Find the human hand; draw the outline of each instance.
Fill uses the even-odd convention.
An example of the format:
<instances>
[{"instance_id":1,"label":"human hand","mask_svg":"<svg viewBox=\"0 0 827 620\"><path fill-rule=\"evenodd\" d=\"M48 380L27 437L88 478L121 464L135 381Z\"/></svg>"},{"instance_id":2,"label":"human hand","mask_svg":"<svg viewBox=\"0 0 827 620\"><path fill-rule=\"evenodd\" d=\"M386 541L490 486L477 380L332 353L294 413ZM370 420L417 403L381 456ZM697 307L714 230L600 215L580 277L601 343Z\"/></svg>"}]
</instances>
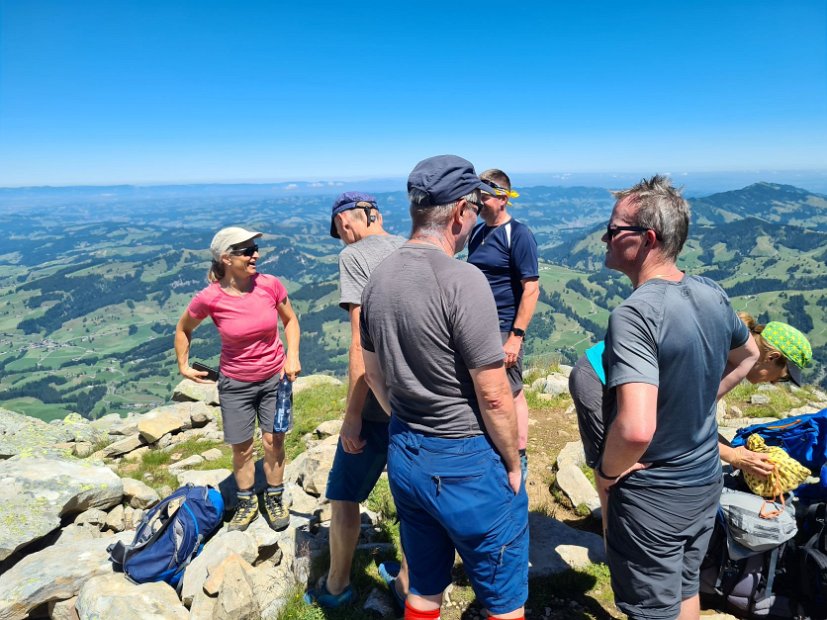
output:
<instances>
[{"instance_id":1,"label":"human hand","mask_svg":"<svg viewBox=\"0 0 827 620\"><path fill-rule=\"evenodd\" d=\"M204 378L208 375L208 371L197 371L188 365L184 367L179 367L179 373L184 377L197 383L206 384L213 384L216 382Z\"/></svg>"},{"instance_id":2,"label":"human hand","mask_svg":"<svg viewBox=\"0 0 827 620\"><path fill-rule=\"evenodd\" d=\"M301 372L301 365L297 355L295 356L288 354L283 370L284 374L286 374L289 380L292 382L296 380Z\"/></svg>"},{"instance_id":3,"label":"human hand","mask_svg":"<svg viewBox=\"0 0 827 620\"><path fill-rule=\"evenodd\" d=\"M517 363L520 350L522 343L522 339L519 337L511 334L503 347L504 353L504 361L506 368L513 367Z\"/></svg>"},{"instance_id":4,"label":"human hand","mask_svg":"<svg viewBox=\"0 0 827 620\"><path fill-rule=\"evenodd\" d=\"M362 452L367 442L360 437L362 425L361 415L350 415L346 414L340 432L340 440L343 450L350 454L357 454Z\"/></svg>"},{"instance_id":5,"label":"human hand","mask_svg":"<svg viewBox=\"0 0 827 620\"><path fill-rule=\"evenodd\" d=\"M517 470L513 471L508 471L507 473L509 481L509 484L514 492L515 495L518 494L522 485L522 472L518 464Z\"/></svg>"},{"instance_id":6,"label":"human hand","mask_svg":"<svg viewBox=\"0 0 827 620\"><path fill-rule=\"evenodd\" d=\"M764 479L775 469L775 465L769 460L769 454L755 452L748 449L744 446L734 447L734 457L730 464L734 467L748 473Z\"/></svg>"}]
</instances>

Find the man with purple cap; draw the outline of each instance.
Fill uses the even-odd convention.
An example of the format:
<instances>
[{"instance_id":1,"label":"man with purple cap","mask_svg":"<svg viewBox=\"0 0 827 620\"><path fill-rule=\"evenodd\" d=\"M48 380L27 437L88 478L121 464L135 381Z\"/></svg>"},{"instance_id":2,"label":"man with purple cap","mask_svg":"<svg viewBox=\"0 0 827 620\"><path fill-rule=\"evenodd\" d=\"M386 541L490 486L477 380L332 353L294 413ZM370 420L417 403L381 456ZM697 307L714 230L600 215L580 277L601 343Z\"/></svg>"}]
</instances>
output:
<instances>
[{"instance_id":1,"label":"man with purple cap","mask_svg":"<svg viewBox=\"0 0 827 620\"><path fill-rule=\"evenodd\" d=\"M389 417L366 384L359 329L361 295L373 269L386 257L406 241L401 237L388 234L383 227L383 221L374 196L360 192L345 192L336 198L332 206L330 235L346 243L339 256L340 307L348 311L351 328L348 373L349 379L347 405L339 443L327 484L326 496L332 502L332 516L329 535L330 567L327 575L315 589L308 591L304 599L330 609L351 603L356 597L350 583L351 565L361 526L359 504L366 500L385 467L387 458ZM391 589L394 600L401 601L406 593L407 571L383 565L381 571Z\"/></svg>"},{"instance_id":2,"label":"man with purple cap","mask_svg":"<svg viewBox=\"0 0 827 620\"><path fill-rule=\"evenodd\" d=\"M470 161L451 155L428 158L416 165L408 180L412 232L410 240L376 267L362 295L361 338L368 383L391 418L388 466L390 484L400 521L402 542L409 568L409 589L405 612L406 620L438 619L444 589L450 584L455 552L459 553L473 589L492 619L523 619L528 586L528 552L527 497L521 479L514 404L504 366L495 300L485 276L474 266L453 257L464 248L482 206L481 191L495 193L479 179Z\"/></svg>"}]
</instances>

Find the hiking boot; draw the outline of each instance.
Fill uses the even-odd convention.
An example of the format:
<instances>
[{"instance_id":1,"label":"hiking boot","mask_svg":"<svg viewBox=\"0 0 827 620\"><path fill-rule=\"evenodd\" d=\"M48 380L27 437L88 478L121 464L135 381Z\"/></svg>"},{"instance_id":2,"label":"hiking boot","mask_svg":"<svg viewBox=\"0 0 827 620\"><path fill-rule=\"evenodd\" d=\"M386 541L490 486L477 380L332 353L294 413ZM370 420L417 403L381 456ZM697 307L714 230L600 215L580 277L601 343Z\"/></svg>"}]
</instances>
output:
<instances>
[{"instance_id":1,"label":"hiking boot","mask_svg":"<svg viewBox=\"0 0 827 620\"><path fill-rule=\"evenodd\" d=\"M264 514L265 518L272 529L278 531L286 529L290 521L290 515L283 503L283 493L277 492L266 491L264 495Z\"/></svg>"},{"instance_id":2,"label":"hiking boot","mask_svg":"<svg viewBox=\"0 0 827 620\"><path fill-rule=\"evenodd\" d=\"M227 527L228 531L245 531L249 526L258 516L258 503L256 495L239 495L236 511L229 523Z\"/></svg>"}]
</instances>

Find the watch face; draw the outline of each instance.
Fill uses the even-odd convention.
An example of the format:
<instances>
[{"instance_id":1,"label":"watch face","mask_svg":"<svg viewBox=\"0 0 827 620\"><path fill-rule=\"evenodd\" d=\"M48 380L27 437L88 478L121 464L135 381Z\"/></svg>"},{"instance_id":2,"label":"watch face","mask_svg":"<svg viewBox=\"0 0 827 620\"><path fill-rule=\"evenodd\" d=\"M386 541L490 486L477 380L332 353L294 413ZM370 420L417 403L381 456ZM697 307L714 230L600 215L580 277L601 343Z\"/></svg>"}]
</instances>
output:
<instances>
[{"instance_id":1,"label":"watch face","mask_svg":"<svg viewBox=\"0 0 827 620\"><path fill-rule=\"evenodd\" d=\"M521 329L517 328L513 328L512 331L513 334L519 337L524 337L525 333L525 331Z\"/></svg>"}]
</instances>

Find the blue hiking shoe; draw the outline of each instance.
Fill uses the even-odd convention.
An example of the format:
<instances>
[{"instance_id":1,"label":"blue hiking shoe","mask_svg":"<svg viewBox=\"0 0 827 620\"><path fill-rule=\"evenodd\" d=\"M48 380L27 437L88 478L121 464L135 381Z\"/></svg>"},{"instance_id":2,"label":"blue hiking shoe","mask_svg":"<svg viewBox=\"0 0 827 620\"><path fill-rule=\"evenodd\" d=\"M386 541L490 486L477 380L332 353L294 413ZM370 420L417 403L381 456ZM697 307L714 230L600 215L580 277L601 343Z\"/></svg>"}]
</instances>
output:
<instances>
[{"instance_id":1,"label":"blue hiking shoe","mask_svg":"<svg viewBox=\"0 0 827 620\"><path fill-rule=\"evenodd\" d=\"M400 563L393 561L388 561L379 564L377 568L379 575L389 588L395 609L398 615L404 615L405 609L405 597L401 596L396 587L396 579L401 568Z\"/></svg>"},{"instance_id":2,"label":"blue hiking shoe","mask_svg":"<svg viewBox=\"0 0 827 620\"><path fill-rule=\"evenodd\" d=\"M342 592L337 595L331 594L327 589L326 584L326 580L321 580L316 589L309 589L303 597L303 601L309 605L316 604L321 607L331 609L343 607L352 603L355 599L355 593L351 585L348 585Z\"/></svg>"}]
</instances>

